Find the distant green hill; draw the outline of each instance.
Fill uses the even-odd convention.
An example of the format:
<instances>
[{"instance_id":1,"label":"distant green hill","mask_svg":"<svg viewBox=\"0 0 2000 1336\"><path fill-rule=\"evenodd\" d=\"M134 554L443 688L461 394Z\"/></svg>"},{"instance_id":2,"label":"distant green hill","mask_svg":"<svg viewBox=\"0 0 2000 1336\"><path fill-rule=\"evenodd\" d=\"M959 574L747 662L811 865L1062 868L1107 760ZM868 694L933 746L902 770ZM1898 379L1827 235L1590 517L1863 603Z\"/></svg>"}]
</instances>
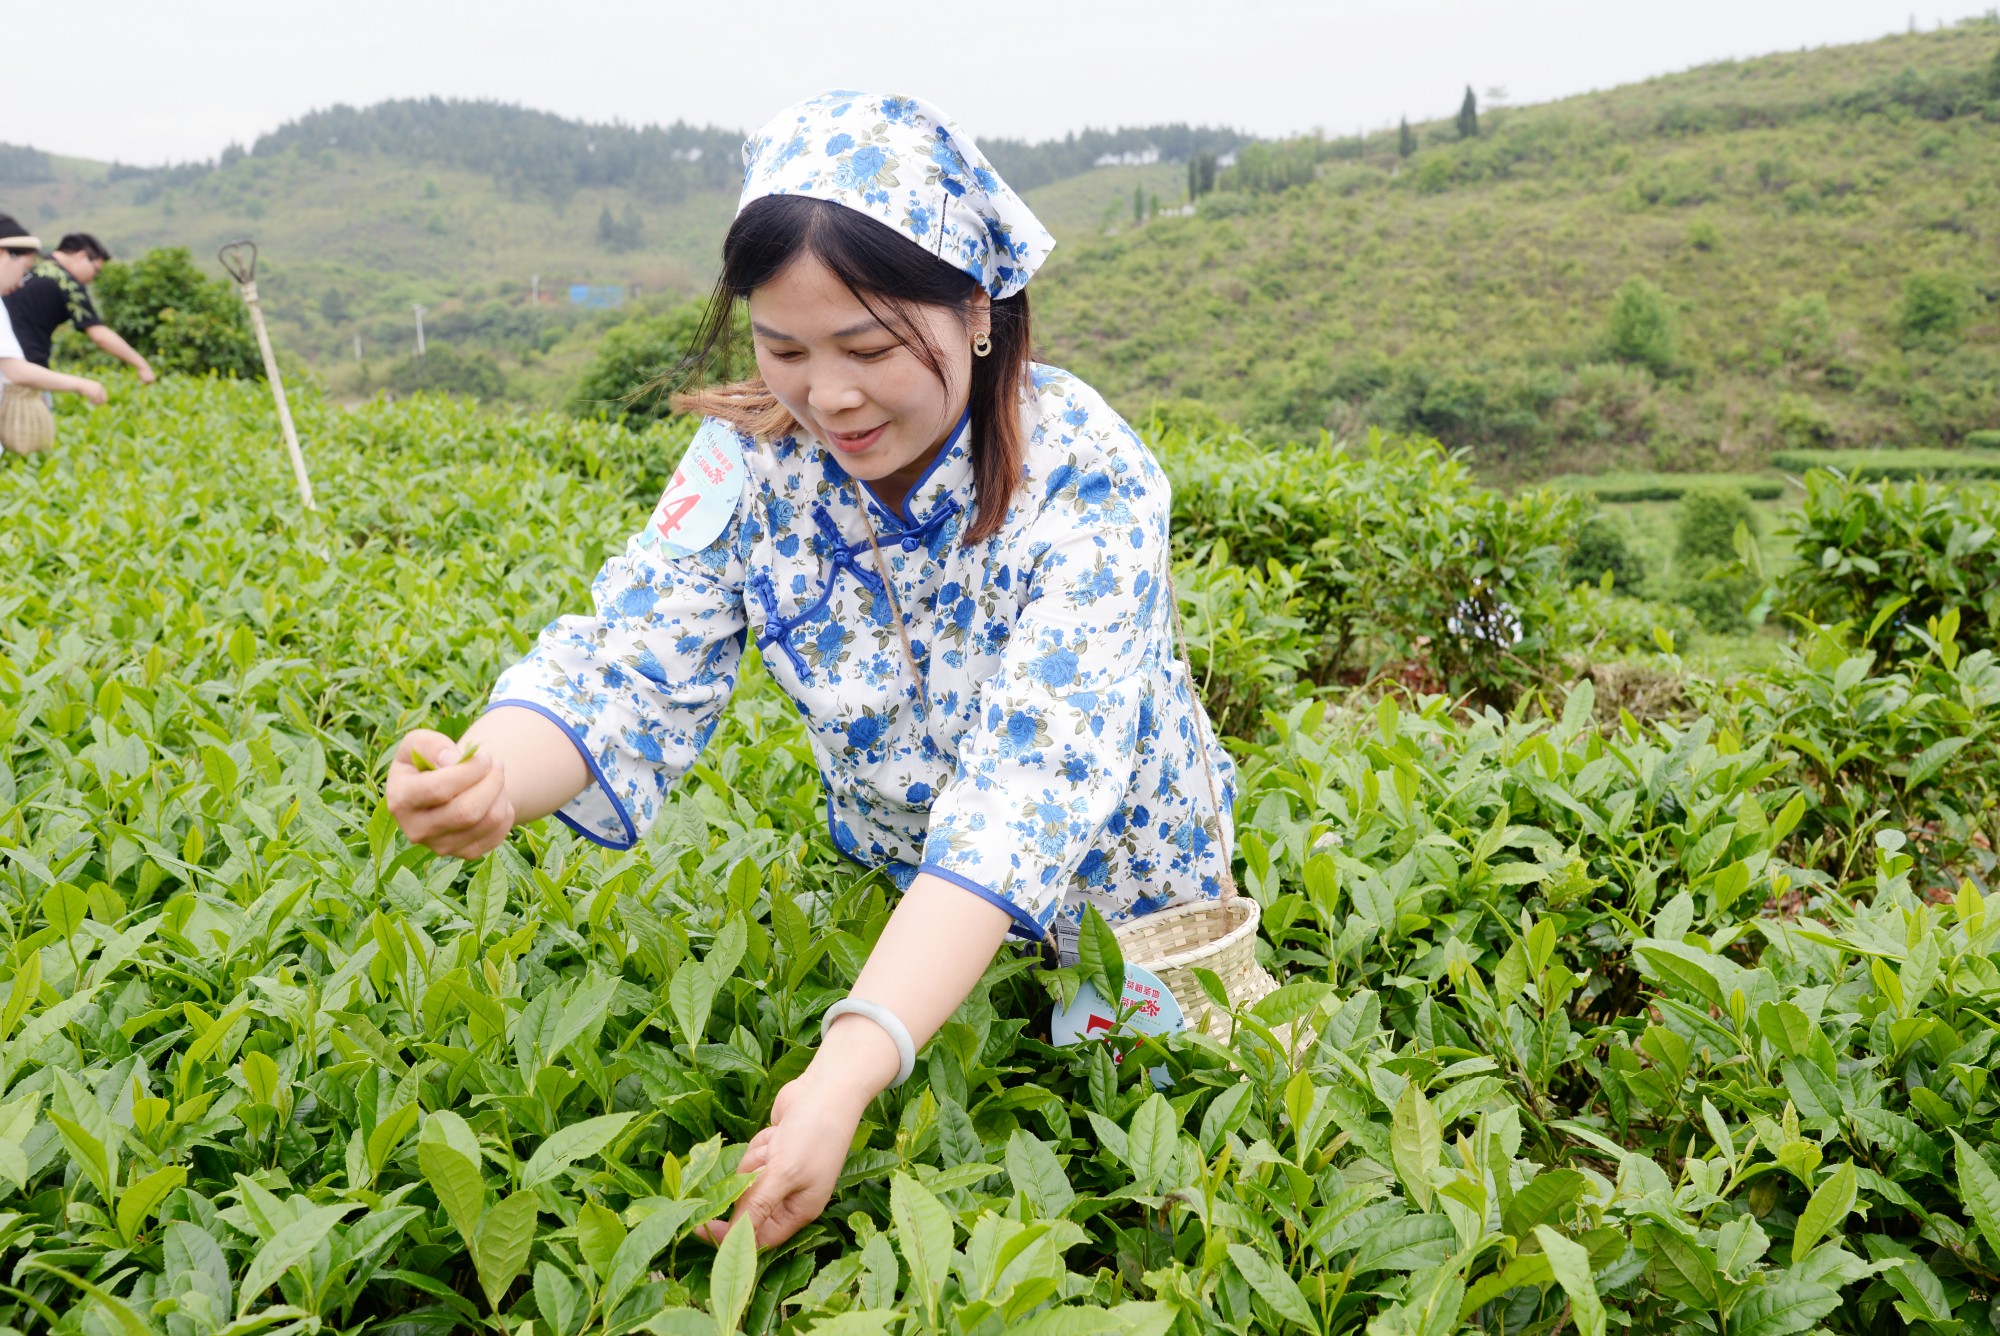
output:
<instances>
[{"instance_id":1,"label":"distant green hill","mask_svg":"<svg viewBox=\"0 0 2000 1336\"><path fill-rule=\"evenodd\" d=\"M1449 121L1416 126L1407 158L1395 135L1258 144L1230 131L1158 126L986 145L1062 242L1035 292L1044 352L1096 382L1132 416L1186 398L1273 435L1352 434L1374 423L1441 436L1498 478L1619 470L1757 469L1778 451L1885 445L1953 446L2000 415L2000 23L1982 19L1949 29L1713 65L1546 105L1485 111L1471 139ZM264 246L266 299L282 346L305 355L338 392L370 390L413 344L411 305L424 303L429 337L498 352L514 393L557 403L577 380L602 330L625 313L571 308L568 284L637 288L645 305L680 300L706 287L734 200L737 132L713 128L592 126L514 107L427 99L313 113L214 163L146 171L0 146L0 204L47 233L89 227L127 255L154 245L188 245L206 265L218 244L247 233ZM1194 152L1229 158L1195 216L1179 216ZM1094 166L1152 149L1164 160ZM351 362L357 333L369 363Z\"/></svg>"},{"instance_id":2,"label":"distant green hill","mask_svg":"<svg viewBox=\"0 0 2000 1336\"><path fill-rule=\"evenodd\" d=\"M325 365L339 366L360 334L366 356L378 363L409 352L414 343L413 304L427 305L427 333L433 338L476 343L530 359L588 314L568 309L566 289L571 283L686 294L707 282L734 197L721 189L697 188L666 199L621 184L581 183L561 194L526 186L479 167L419 161L391 153L294 149L234 158L226 167L141 174L98 169L95 182L58 159L54 181L0 184L0 205L28 220L45 236L90 229L124 256L167 245L188 246L211 273L217 247L240 236L256 238L262 251L260 287L279 342ZM608 241L600 230L605 215L628 232ZM544 301L528 301L537 275Z\"/></svg>"},{"instance_id":3,"label":"distant green hill","mask_svg":"<svg viewBox=\"0 0 2000 1336\"><path fill-rule=\"evenodd\" d=\"M588 124L509 105L430 98L315 111L211 162L150 170L57 157L23 146L0 145L0 203L46 234L89 229L126 256L157 246L184 245L213 273L216 248L240 236L255 237L263 251L261 290L279 342L315 362L337 387L364 389L351 364L356 335L374 372L414 348L414 304L424 304L427 336L501 353L518 383L544 398L559 397L587 345L616 314L573 309L567 299L571 284L685 298L710 283L739 182L741 132L729 129ZM1093 170L1100 156L1224 153L1248 141L1234 130L1168 125L1082 132L1042 143L997 139L986 146L1005 175L1058 192L1053 220L1066 243L1104 229L1106 185L1128 219L1134 182L1178 205L1186 169L1177 161ZM1101 189L1074 189L1079 174ZM537 276L541 301L529 301Z\"/></svg>"},{"instance_id":4,"label":"distant green hill","mask_svg":"<svg viewBox=\"0 0 2000 1336\"><path fill-rule=\"evenodd\" d=\"M1590 96L1484 115L1477 138L1461 141L1451 122L1418 126L1419 151L1401 159L1396 135L1252 148L1192 217L1167 217L1059 251L1037 286L1037 318L1052 357L1095 382L1129 413L1184 396L1276 433L1353 432L1371 422L1424 431L1474 449L1481 468L1502 477L1622 468L1750 468L1781 447L1957 443L1968 430L2000 426L2000 23L1979 21L1940 31L1714 65ZM1615 293L1639 277L1665 295L1630 289L1623 353L1608 328ZM1645 317L1666 313L1673 346L1648 345Z\"/></svg>"}]
</instances>

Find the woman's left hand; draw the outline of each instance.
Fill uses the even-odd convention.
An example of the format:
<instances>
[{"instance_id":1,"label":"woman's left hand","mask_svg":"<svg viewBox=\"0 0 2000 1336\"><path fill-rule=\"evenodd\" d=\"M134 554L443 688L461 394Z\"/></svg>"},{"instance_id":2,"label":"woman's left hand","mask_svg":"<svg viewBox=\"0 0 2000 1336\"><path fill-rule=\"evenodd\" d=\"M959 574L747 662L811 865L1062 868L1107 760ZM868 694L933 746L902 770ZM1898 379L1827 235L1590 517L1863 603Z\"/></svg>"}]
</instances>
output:
<instances>
[{"instance_id":1,"label":"woman's left hand","mask_svg":"<svg viewBox=\"0 0 2000 1336\"><path fill-rule=\"evenodd\" d=\"M898 1062L893 1042L866 1017L847 1016L834 1023L807 1070L780 1090L773 1104L769 1125L752 1138L738 1166L738 1172L756 1175L755 1181L738 1201L728 1223L714 1221L697 1231L717 1244L729 1230L746 1224L753 1229L759 1250L780 1245L822 1212L832 1196L863 1112L869 1103L894 1078Z\"/></svg>"},{"instance_id":2,"label":"woman's left hand","mask_svg":"<svg viewBox=\"0 0 2000 1336\"><path fill-rule=\"evenodd\" d=\"M808 1069L777 1093L768 1126L753 1138L739 1163L739 1171L757 1175L726 1224L718 1220L702 1227L702 1236L718 1243L730 1229L748 1222L761 1249L782 1243L826 1209L867 1104L894 1082L900 1067L899 1047L886 1030L865 1015L849 1012L830 1023ZM1011 920L1008 911L927 873L919 874L892 915L855 983L852 996L883 1006L902 1021L918 1051L971 992L1007 934Z\"/></svg>"}]
</instances>

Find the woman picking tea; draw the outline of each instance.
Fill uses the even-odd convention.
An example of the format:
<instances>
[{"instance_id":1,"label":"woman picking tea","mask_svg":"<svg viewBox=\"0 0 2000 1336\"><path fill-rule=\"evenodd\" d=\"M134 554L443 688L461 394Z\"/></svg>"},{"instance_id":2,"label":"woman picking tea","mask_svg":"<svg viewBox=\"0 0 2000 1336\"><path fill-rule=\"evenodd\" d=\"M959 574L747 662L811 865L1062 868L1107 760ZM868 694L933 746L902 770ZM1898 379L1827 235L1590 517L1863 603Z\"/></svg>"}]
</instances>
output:
<instances>
[{"instance_id":1,"label":"woman picking tea","mask_svg":"<svg viewBox=\"0 0 2000 1336\"><path fill-rule=\"evenodd\" d=\"M910 1074L916 1052L966 998L1009 933L1038 941L1072 932L1087 905L1114 923L1221 892L1233 775L1176 654L1169 576L1169 485L1147 447L1089 385L1031 359L1028 286L1054 241L945 114L918 98L837 92L785 110L746 143L744 187L698 347L710 353L727 337L737 302L747 305L758 375L681 398L705 419L652 517L596 575L590 612L559 618L495 685L488 710L458 742L421 730L402 740L387 777L388 804L408 836L442 854L479 857L517 825L552 813L592 840L619 849L638 842L709 737L733 687L747 640L801 712L824 784L832 841L858 863L884 869L903 894L848 998L833 1005L812 1063L782 1091L740 1165L758 1176L733 1216L770 1247L825 1208L866 1104Z\"/></svg>"}]
</instances>

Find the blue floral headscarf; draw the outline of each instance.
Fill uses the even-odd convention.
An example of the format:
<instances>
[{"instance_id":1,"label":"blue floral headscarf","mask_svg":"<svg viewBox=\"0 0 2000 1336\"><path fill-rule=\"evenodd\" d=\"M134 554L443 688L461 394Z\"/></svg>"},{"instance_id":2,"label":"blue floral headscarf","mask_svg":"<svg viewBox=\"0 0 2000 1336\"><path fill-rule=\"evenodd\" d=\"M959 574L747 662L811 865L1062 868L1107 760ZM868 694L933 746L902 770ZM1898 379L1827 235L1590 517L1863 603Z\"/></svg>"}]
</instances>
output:
<instances>
[{"instance_id":1,"label":"blue floral headscarf","mask_svg":"<svg viewBox=\"0 0 2000 1336\"><path fill-rule=\"evenodd\" d=\"M915 97L836 91L823 94L781 112L744 143L745 176L738 211L764 196L794 194L829 200L856 209L895 229L979 282L996 301L1022 290L1056 243L1025 203L993 170L977 147L937 106Z\"/></svg>"}]
</instances>

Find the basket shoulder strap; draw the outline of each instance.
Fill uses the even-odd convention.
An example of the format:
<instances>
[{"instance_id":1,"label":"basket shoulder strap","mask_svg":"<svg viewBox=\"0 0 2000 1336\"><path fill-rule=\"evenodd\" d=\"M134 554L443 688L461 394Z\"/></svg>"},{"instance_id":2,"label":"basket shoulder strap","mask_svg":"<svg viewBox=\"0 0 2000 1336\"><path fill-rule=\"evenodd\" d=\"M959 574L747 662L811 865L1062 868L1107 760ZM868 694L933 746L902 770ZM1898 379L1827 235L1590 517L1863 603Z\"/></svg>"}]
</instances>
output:
<instances>
[{"instance_id":1,"label":"basket shoulder strap","mask_svg":"<svg viewBox=\"0 0 2000 1336\"><path fill-rule=\"evenodd\" d=\"M1193 701L1197 745L1216 823L1218 839L1222 846L1223 863L1222 878L1222 899L1226 901L1239 893L1233 873L1233 850L1213 767L1211 741L1208 735L1206 712L1196 687L1196 681L1187 650L1187 639L1169 558L1166 565L1166 584L1173 620L1177 655L1186 677L1190 696Z\"/></svg>"}]
</instances>

